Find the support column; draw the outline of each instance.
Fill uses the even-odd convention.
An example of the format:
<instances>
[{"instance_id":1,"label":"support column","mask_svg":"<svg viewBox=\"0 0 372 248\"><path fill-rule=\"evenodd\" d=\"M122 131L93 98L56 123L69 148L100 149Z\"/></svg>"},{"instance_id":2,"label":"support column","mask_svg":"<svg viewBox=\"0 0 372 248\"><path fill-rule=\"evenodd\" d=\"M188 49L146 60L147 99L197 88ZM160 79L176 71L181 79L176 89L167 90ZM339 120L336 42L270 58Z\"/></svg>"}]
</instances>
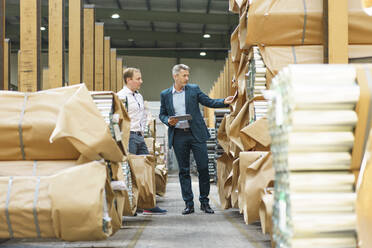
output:
<instances>
[{"instance_id":1,"label":"support column","mask_svg":"<svg viewBox=\"0 0 372 248\"><path fill-rule=\"evenodd\" d=\"M19 71L20 77L18 81L18 90L24 92L34 92L41 89L40 64L41 36L40 30L41 18L41 0L28 0L26 1L20 1L20 46L21 54L19 67Z\"/></svg>"},{"instance_id":2,"label":"support column","mask_svg":"<svg viewBox=\"0 0 372 248\"><path fill-rule=\"evenodd\" d=\"M82 57L83 51L82 45L83 43L83 28L82 30L83 24L83 0L69 0L69 60L69 85L78 84L82 82L82 75L83 55Z\"/></svg>"},{"instance_id":3,"label":"support column","mask_svg":"<svg viewBox=\"0 0 372 248\"><path fill-rule=\"evenodd\" d=\"M110 64L111 70L111 85L110 90L116 92L117 92L117 64L116 66L117 60L116 49L114 48L111 49L111 55L110 53L111 59L111 66Z\"/></svg>"},{"instance_id":4,"label":"support column","mask_svg":"<svg viewBox=\"0 0 372 248\"><path fill-rule=\"evenodd\" d=\"M94 5L85 5L84 8L84 57L83 78L83 82L87 85L88 90L93 91L94 87L95 63L94 53L95 47L95 12Z\"/></svg>"},{"instance_id":5,"label":"support column","mask_svg":"<svg viewBox=\"0 0 372 248\"><path fill-rule=\"evenodd\" d=\"M111 86L111 69L110 64L111 66L111 58L110 54L111 52L110 37L104 37L104 91L109 91Z\"/></svg>"},{"instance_id":6,"label":"support column","mask_svg":"<svg viewBox=\"0 0 372 248\"><path fill-rule=\"evenodd\" d=\"M98 21L95 25L95 81L94 90L97 91L103 91L104 81L104 23L98 23Z\"/></svg>"},{"instance_id":7,"label":"support column","mask_svg":"<svg viewBox=\"0 0 372 248\"><path fill-rule=\"evenodd\" d=\"M49 79L51 88L56 88L64 86L65 78L65 30L64 26L65 22L65 0L49 0L49 57Z\"/></svg>"}]
</instances>

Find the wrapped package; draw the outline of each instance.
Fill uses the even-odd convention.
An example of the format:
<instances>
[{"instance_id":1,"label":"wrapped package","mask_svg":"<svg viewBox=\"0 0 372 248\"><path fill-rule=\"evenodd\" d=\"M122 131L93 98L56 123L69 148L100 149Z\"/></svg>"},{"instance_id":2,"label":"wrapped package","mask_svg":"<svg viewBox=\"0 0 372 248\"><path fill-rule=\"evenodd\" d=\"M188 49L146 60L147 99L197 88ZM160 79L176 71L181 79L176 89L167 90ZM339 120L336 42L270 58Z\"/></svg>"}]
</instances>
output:
<instances>
[{"instance_id":1,"label":"wrapped package","mask_svg":"<svg viewBox=\"0 0 372 248\"><path fill-rule=\"evenodd\" d=\"M27 93L3 91L0 92L0 130L0 160L75 160L79 158L81 162L104 159L114 161L122 161L123 157L123 153L112 138L108 127L94 103L85 85L84 84L60 88L32 93Z\"/></svg>"},{"instance_id":2,"label":"wrapped package","mask_svg":"<svg viewBox=\"0 0 372 248\"><path fill-rule=\"evenodd\" d=\"M90 92L93 98L93 100L103 116L104 116L107 124L109 124L112 135L126 156L128 151L130 132L130 119L125 107L122 102L119 98L114 92L104 91L99 92Z\"/></svg>"},{"instance_id":3,"label":"wrapped package","mask_svg":"<svg viewBox=\"0 0 372 248\"><path fill-rule=\"evenodd\" d=\"M115 208L114 200L110 186L107 182L106 167L104 163L98 162L92 162L78 166L72 161L66 161L66 164L54 173L40 168L35 176L28 175L34 171L32 165L26 171L27 176L8 176L4 174L13 174L12 169L7 173L3 165L2 170L2 176L0 176L0 195L4 196L0 202L0 238L14 238L37 237L46 238L56 237L67 241L88 240L97 240L104 239L113 234L118 228L113 227L113 218L118 218L111 210Z\"/></svg>"},{"instance_id":4,"label":"wrapped package","mask_svg":"<svg viewBox=\"0 0 372 248\"><path fill-rule=\"evenodd\" d=\"M219 197L222 209L226 209L231 208L231 201L232 181L232 177L229 177L230 174L232 170L233 158L226 153L226 152L222 154L222 155L217 161L217 165L218 189Z\"/></svg>"},{"instance_id":5,"label":"wrapped package","mask_svg":"<svg viewBox=\"0 0 372 248\"><path fill-rule=\"evenodd\" d=\"M306 0L302 1L294 0L278 0L274 1L264 0L251 1L247 14L240 19L240 25L246 25L246 29L245 36L241 35L241 49L247 49L253 45L303 45L319 45L323 43L323 28L322 24L323 16L323 2L320 0ZM349 44L372 44L372 26L370 25L372 18L365 13L362 8L361 1L357 0L348 0L349 18L348 17L349 28Z\"/></svg>"},{"instance_id":6,"label":"wrapped package","mask_svg":"<svg viewBox=\"0 0 372 248\"><path fill-rule=\"evenodd\" d=\"M150 154L154 155L154 142L155 142L154 138L150 137L152 138L146 138L144 139L147 147Z\"/></svg>"},{"instance_id":7,"label":"wrapped package","mask_svg":"<svg viewBox=\"0 0 372 248\"><path fill-rule=\"evenodd\" d=\"M238 158L234 160L232 166L232 177L231 198L231 202L232 208L237 208L239 207L238 202L238 184L240 173L239 163L240 159Z\"/></svg>"},{"instance_id":8,"label":"wrapped package","mask_svg":"<svg viewBox=\"0 0 372 248\"><path fill-rule=\"evenodd\" d=\"M265 234L271 234L272 232L272 215L274 200L273 192L271 192L266 189L263 195L262 196L262 200L259 209L259 213L261 225L262 233Z\"/></svg>"},{"instance_id":9,"label":"wrapped package","mask_svg":"<svg viewBox=\"0 0 372 248\"><path fill-rule=\"evenodd\" d=\"M166 191L166 186L168 178L168 170L165 164L157 164L155 168L155 176L156 190L156 194L160 196L164 196Z\"/></svg>"},{"instance_id":10,"label":"wrapped package","mask_svg":"<svg viewBox=\"0 0 372 248\"><path fill-rule=\"evenodd\" d=\"M155 161L153 156L149 155L129 155L129 161L132 173L135 179L138 189L138 199L137 204L138 208L146 209L155 207L156 203L156 194L155 171Z\"/></svg>"},{"instance_id":11,"label":"wrapped package","mask_svg":"<svg viewBox=\"0 0 372 248\"><path fill-rule=\"evenodd\" d=\"M278 74L278 72L290 64L323 64L323 46L319 45L309 45L307 46L260 46L260 52L264 61L265 65L268 69L266 75L268 85L269 85L273 77ZM348 51L349 57L350 62L363 62L363 59L367 59L372 57L372 45L349 45Z\"/></svg>"},{"instance_id":12,"label":"wrapped package","mask_svg":"<svg viewBox=\"0 0 372 248\"><path fill-rule=\"evenodd\" d=\"M122 192L124 197L123 215L126 216L131 216L135 215L137 209L138 195L139 194L138 190L137 181L135 175L135 173L132 173L133 169L132 168L133 166L127 161L129 160L126 160L120 163L122 167L123 175L123 180L127 188L127 190Z\"/></svg>"},{"instance_id":13,"label":"wrapped package","mask_svg":"<svg viewBox=\"0 0 372 248\"><path fill-rule=\"evenodd\" d=\"M240 130L240 136L244 149L242 150L247 151L268 151L270 150L271 138L269 132L268 122L266 118L262 118L245 127Z\"/></svg>"},{"instance_id":14,"label":"wrapped package","mask_svg":"<svg viewBox=\"0 0 372 248\"><path fill-rule=\"evenodd\" d=\"M238 190L239 194L238 198L240 212L244 214L244 219L246 224L249 224L255 221L259 220L259 209L261 201L261 198L264 192L264 190L270 182L274 180L274 169L272 166L272 157L270 152L240 152L240 161L239 165L240 169L240 176L238 182Z\"/></svg>"}]
</instances>

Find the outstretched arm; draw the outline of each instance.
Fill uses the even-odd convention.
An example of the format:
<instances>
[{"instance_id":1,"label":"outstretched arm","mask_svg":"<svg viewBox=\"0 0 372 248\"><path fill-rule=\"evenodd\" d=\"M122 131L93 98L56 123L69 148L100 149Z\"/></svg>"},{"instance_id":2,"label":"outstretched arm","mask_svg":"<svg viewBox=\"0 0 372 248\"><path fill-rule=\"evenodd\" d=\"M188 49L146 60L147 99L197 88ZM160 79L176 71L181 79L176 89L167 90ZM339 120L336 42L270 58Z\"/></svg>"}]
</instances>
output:
<instances>
[{"instance_id":1,"label":"outstretched arm","mask_svg":"<svg viewBox=\"0 0 372 248\"><path fill-rule=\"evenodd\" d=\"M229 97L225 99L212 99L210 98L200 90L199 86L197 87L198 95L198 99L201 104L207 107L212 108L225 108L229 106L229 105L232 101Z\"/></svg>"}]
</instances>

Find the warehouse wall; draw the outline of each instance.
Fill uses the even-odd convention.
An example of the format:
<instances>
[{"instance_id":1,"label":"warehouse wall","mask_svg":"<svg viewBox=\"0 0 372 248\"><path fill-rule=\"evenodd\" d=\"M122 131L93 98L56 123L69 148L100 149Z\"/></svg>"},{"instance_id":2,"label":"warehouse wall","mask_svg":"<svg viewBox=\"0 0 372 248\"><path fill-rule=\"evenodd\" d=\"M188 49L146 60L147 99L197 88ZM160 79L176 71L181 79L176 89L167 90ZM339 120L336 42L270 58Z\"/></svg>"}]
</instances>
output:
<instances>
[{"instance_id":1,"label":"warehouse wall","mask_svg":"<svg viewBox=\"0 0 372 248\"><path fill-rule=\"evenodd\" d=\"M160 91L171 86L173 82L171 74L171 68L177 63L175 58L140 57L132 56L124 56L124 65L126 66L137 67L141 69L144 83L143 84L141 90L145 100L152 101L160 101ZM190 82L199 84L201 89L207 94L223 68L225 61L219 61L199 59L181 59L180 62L191 67ZM16 85L17 79L17 55L12 53L11 60L11 82ZM42 67L47 67L48 63L47 55L42 53ZM68 59L66 55L66 81L68 78Z\"/></svg>"}]
</instances>

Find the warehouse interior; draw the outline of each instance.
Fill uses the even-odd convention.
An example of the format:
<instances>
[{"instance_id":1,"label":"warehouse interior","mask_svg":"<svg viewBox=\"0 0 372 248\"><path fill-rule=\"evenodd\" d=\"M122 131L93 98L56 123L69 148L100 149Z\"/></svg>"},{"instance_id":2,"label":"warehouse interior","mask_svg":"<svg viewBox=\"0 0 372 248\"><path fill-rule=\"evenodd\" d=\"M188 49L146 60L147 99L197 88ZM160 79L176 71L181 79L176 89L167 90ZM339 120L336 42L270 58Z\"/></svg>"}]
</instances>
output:
<instances>
[{"instance_id":1,"label":"warehouse interior","mask_svg":"<svg viewBox=\"0 0 372 248\"><path fill-rule=\"evenodd\" d=\"M0 246L9 248L38 247L208 247L297 248L372 248L372 213L372 137L370 133L372 117L372 0L14 0L0 0L0 94Z\"/></svg>"}]
</instances>

